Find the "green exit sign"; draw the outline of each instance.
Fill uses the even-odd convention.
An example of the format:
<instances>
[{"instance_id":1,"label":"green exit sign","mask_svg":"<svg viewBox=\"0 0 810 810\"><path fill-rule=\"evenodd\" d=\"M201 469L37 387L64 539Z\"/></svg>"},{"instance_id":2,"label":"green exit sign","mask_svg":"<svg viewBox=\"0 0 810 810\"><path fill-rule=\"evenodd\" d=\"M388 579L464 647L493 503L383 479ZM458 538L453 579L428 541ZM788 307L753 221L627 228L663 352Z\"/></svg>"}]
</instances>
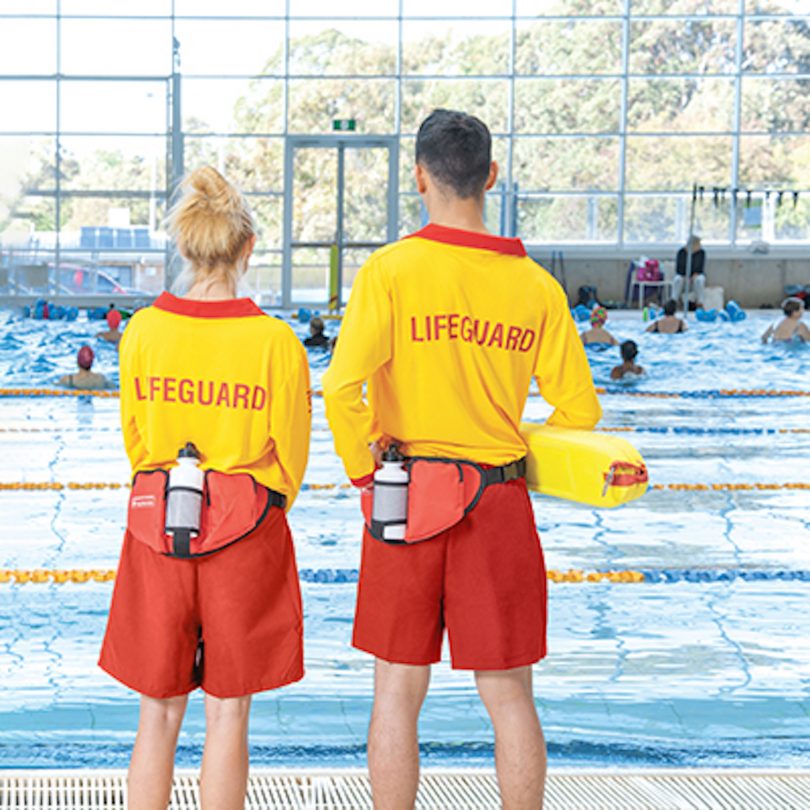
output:
<instances>
[{"instance_id":1,"label":"green exit sign","mask_svg":"<svg viewBox=\"0 0 810 810\"><path fill-rule=\"evenodd\" d=\"M356 131L356 119L334 119L332 122L332 127L333 131Z\"/></svg>"}]
</instances>

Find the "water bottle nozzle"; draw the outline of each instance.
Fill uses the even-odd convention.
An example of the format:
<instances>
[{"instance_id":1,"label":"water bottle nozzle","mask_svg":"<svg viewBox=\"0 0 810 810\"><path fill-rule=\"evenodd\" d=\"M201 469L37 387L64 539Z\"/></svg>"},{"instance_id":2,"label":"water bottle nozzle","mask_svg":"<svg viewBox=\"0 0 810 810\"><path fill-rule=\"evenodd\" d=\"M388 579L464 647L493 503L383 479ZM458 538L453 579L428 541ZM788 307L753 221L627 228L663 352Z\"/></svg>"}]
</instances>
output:
<instances>
[{"instance_id":1,"label":"water bottle nozzle","mask_svg":"<svg viewBox=\"0 0 810 810\"><path fill-rule=\"evenodd\" d=\"M179 450L178 454L178 458L193 458L198 460L202 457L195 445L191 442L187 442L184 447Z\"/></svg>"},{"instance_id":2,"label":"water bottle nozzle","mask_svg":"<svg viewBox=\"0 0 810 810\"><path fill-rule=\"evenodd\" d=\"M400 452L396 443L391 443L382 454L382 460L385 462L393 462L404 461L404 458Z\"/></svg>"}]
</instances>

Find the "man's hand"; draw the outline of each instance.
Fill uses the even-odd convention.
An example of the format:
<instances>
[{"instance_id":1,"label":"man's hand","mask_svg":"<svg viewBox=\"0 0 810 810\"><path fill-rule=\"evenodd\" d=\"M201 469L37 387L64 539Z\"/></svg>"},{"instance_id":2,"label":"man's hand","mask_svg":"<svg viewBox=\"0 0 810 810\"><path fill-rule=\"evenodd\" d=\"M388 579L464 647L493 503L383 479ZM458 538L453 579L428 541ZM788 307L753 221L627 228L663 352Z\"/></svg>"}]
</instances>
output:
<instances>
[{"instance_id":1,"label":"man's hand","mask_svg":"<svg viewBox=\"0 0 810 810\"><path fill-rule=\"evenodd\" d=\"M379 439L369 444L369 449L373 457L376 467L380 467L382 464L382 459L383 449L381 445Z\"/></svg>"}]
</instances>

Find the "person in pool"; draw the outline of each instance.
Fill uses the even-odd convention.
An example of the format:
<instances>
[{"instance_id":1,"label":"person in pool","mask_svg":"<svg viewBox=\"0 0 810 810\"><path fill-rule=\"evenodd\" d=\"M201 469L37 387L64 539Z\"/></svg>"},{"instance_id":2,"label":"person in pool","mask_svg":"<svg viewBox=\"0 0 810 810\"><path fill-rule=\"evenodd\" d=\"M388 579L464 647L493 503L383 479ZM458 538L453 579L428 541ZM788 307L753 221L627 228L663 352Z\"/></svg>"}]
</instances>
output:
<instances>
[{"instance_id":1,"label":"person in pool","mask_svg":"<svg viewBox=\"0 0 810 810\"><path fill-rule=\"evenodd\" d=\"M77 357L78 372L62 376L59 381L60 385L71 388L87 390L100 390L111 386L105 375L91 370L95 357L93 350L89 345L84 345L78 350Z\"/></svg>"},{"instance_id":2,"label":"person in pool","mask_svg":"<svg viewBox=\"0 0 810 810\"><path fill-rule=\"evenodd\" d=\"M620 350L623 362L619 365L615 366L611 371L611 379L616 380L621 380L628 374L639 376L644 373L644 369L634 362L638 354L638 346L633 340L628 340L621 343Z\"/></svg>"},{"instance_id":3,"label":"person in pool","mask_svg":"<svg viewBox=\"0 0 810 810\"><path fill-rule=\"evenodd\" d=\"M777 324L772 324L762 336L762 342L767 343L769 339L775 342L787 342L795 340L810 341L810 329L801 321L804 311L804 302L799 298L791 297L784 300L781 306L785 317Z\"/></svg>"},{"instance_id":4,"label":"person in pool","mask_svg":"<svg viewBox=\"0 0 810 810\"><path fill-rule=\"evenodd\" d=\"M119 328L122 321L122 314L117 309L111 308L106 315L106 321L109 329L98 333L95 336L113 344L118 345L121 339L122 334Z\"/></svg>"},{"instance_id":5,"label":"person in pool","mask_svg":"<svg viewBox=\"0 0 810 810\"><path fill-rule=\"evenodd\" d=\"M169 231L188 266L177 281L182 297L165 292L152 305L133 314L120 345L121 417L124 444L135 476L129 514L99 666L126 686L140 693L140 716L128 774L128 810L165 810L169 804L177 740L190 693L200 687L205 693L206 730L200 778L201 807L207 810L233 810L244 807L249 769L248 725L252 694L278 688L303 678L302 608L293 543L285 513L299 492L307 462L311 420L308 364L305 349L289 325L264 313L251 299L236 296L256 241L253 219L243 196L212 166L194 170L182 183L182 192L169 217ZM179 451L188 459L198 453L209 494L216 487L237 505L217 514L217 497L208 498L185 518L206 528L201 535L163 533L166 474L176 470Z\"/></svg>"},{"instance_id":6,"label":"person in pool","mask_svg":"<svg viewBox=\"0 0 810 810\"><path fill-rule=\"evenodd\" d=\"M605 344L614 346L619 345L619 341L603 327L608 318L607 310L602 305L598 305L593 308L590 317L590 321L591 327L581 334L582 341L585 345L596 344Z\"/></svg>"},{"instance_id":7,"label":"person in pool","mask_svg":"<svg viewBox=\"0 0 810 810\"><path fill-rule=\"evenodd\" d=\"M647 327L646 332L651 333L673 334L680 333L687 331L687 323L676 315L677 309L677 303L675 299L671 299L665 303L663 316L655 321Z\"/></svg>"},{"instance_id":8,"label":"person in pool","mask_svg":"<svg viewBox=\"0 0 810 810\"><path fill-rule=\"evenodd\" d=\"M313 317L310 321L309 327L311 335L304 340L304 345L308 347L329 348L330 344L330 339L325 333L325 325L323 320L319 317Z\"/></svg>"}]
</instances>

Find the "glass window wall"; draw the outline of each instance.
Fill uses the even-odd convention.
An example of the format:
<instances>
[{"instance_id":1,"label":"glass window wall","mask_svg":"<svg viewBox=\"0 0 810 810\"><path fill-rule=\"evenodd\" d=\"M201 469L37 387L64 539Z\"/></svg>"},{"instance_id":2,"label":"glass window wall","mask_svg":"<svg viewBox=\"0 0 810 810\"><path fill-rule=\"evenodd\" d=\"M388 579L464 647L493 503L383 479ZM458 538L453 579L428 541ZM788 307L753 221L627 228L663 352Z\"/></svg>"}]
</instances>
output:
<instances>
[{"instance_id":1,"label":"glass window wall","mask_svg":"<svg viewBox=\"0 0 810 810\"><path fill-rule=\"evenodd\" d=\"M414 132L421 119L435 107L464 109L481 117L492 129L500 177L487 202L487 223L500 233L521 235L529 244L624 246L682 243L687 234L692 186L727 189L721 200L701 207L698 226L707 241L742 247L757 239L783 245L810 242L810 16L801 0L523 0L499 4L457 0L348 0L338 5L317 0L119 0L5 0L0 6L0 267L45 267L46 286L104 295L119 289L153 292L163 287L169 256L163 221L172 189L184 169L210 162L243 188L255 210L259 239L248 280L275 300L280 293L285 189L284 158L287 135L330 135L338 124L359 135L397 136L400 149L398 225L401 234L419 227L425 219L411 176ZM379 209L350 203L358 234L378 230ZM42 287L42 270L10 273L20 291ZM296 256L295 274L322 275L313 256ZM320 200L316 182L308 202L328 219L331 189Z\"/></svg>"}]
</instances>

